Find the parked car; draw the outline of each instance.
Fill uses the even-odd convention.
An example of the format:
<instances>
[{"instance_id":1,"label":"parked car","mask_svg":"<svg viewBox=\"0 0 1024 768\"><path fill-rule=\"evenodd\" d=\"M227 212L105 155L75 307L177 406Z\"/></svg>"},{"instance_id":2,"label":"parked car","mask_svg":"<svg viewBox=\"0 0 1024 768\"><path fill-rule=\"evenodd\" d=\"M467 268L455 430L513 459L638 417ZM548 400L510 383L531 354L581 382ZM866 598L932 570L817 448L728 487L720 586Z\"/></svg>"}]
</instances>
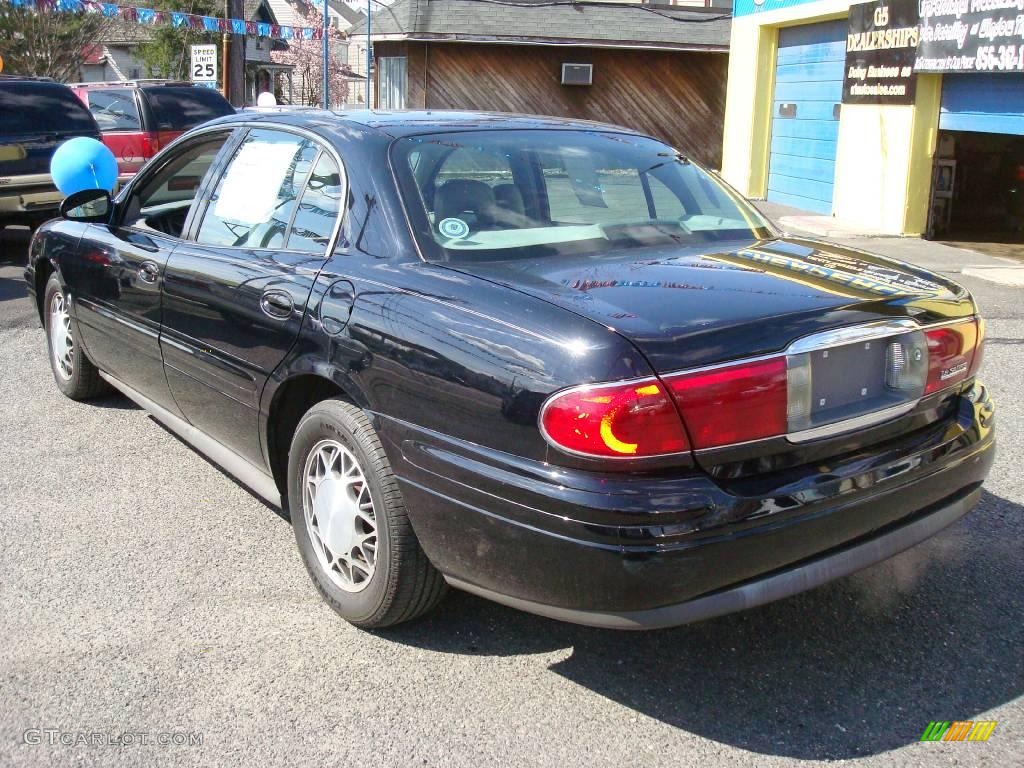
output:
<instances>
[{"instance_id":1,"label":"parked car","mask_svg":"<svg viewBox=\"0 0 1024 768\"><path fill-rule=\"evenodd\" d=\"M878 562L935 534L974 507L994 456L994 406L978 378L984 326L970 292L940 274L830 243L782 235L721 179L668 145L625 129L565 120L466 113L281 113L226 117L189 132L155 157L116 198L91 190L65 200L64 215L35 234L25 275L44 325L56 385L70 398L84 400L115 387L271 504L289 510L301 556L319 592L338 613L360 627L382 627L416 617L436 604L449 584L537 614L610 628L658 627L698 620L794 594Z\"/></svg>"},{"instance_id":2,"label":"parked car","mask_svg":"<svg viewBox=\"0 0 1024 768\"><path fill-rule=\"evenodd\" d=\"M193 85L187 81L151 80L135 80L122 82L77 83L70 86L92 113L99 125L104 142L117 158L120 180L125 181L135 174L149 158L184 132L208 120L234 113L234 108L217 90Z\"/></svg>"},{"instance_id":3,"label":"parked car","mask_svg":"<svg viewBox=\"0 0 1024 768\"><path fill-rule=\"evenodd\" d=\"M62 196L55 187L50 172L50 161L58 145L68 139L83 136L99 139L100 135L96 122L67 86L48 79L0 75L0 233L7 225L25 225L36 227L47 219L57 215Z\"/></svg>"}]
</instances>

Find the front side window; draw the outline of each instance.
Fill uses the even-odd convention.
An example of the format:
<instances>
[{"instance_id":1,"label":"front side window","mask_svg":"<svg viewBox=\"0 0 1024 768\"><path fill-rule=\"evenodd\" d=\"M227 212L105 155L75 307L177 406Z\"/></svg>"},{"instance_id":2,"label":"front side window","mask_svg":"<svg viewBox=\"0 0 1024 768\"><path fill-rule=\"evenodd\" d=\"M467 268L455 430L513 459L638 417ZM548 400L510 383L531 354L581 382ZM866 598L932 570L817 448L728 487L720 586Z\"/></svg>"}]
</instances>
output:
<instances>
[{"instance_id":1,"label":"front side window","mask_svg":"<svg viewBox=\"0 0 1024 768\"><path fill-rule=\"evenodd\" d=\"M564 254L592 254L656 246L697 246L712 242L761 239L769 235L769 225L750 205L710 174L668 146L649 138L601 131L511 130L465 132L407 137L393 144L392 160L421 250L428 259L456 261L546 257Z\"/></svg>"},{"instance_id":2,"label":"front side window","mask_svg":"<svg viewBox=\"0 0 1024 768\"><path fill-rule=\"evenodd\" d=\"M275 130L257 129L249 132L239 147L219 180L212 196L197 237L198 242L211 245L256 248L284 248L288 237L288 233L297 204L320 149L316 143L298 135Z\"/></svg>"},{"instance_id":3,"label":"front side window","mask_svg":"<svg viewBox=\"0 0 1024 768\"><path fill-rule=\"evenodd\" d=\"M230 132L214 134L184 148L165 163L153 174L141 179L132 191L125 207L125 214L121 224L131 227L152 230L176 237L181 237L190 210L197 201L198 192L215 159L229 137Z\"/></svg>"}]
</instances>

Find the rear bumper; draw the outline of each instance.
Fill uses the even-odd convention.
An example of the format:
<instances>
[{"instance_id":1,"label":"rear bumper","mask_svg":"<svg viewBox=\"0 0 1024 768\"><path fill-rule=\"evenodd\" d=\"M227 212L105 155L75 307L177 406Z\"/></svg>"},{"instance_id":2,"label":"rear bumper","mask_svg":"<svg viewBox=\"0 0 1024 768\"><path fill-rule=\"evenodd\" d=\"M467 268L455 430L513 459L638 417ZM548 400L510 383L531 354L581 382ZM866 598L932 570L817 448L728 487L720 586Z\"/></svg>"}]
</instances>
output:
<instances>
[{"instance_id":1,"label":"rear bumper","mask_svg":"<svg viewBox=\"0 0 1024 768\"><path fill-rule=\"evenodd\" d=\"M645 610L610 612L580 610L547 605L498 594L455 578L447 578L453 586L519 609L556 619L584 625L618 629L654 629L694 622L754 607L797 594L871 566L923 542L960 518L974 507L980 497L981 489L976 489L931 509L924 511L912 521L889 531L810 561L796 565L745 583L680 603Z\"/></svg>"},{"instance_id":2,"label":"rear bumper","mask_svg":"<svg viewBox=\"0 0 1024 768\"><path fill-rule=\"evenodd\" d=\"M959 399L955 417L883 446L821 466L780 474L774 487L763 477L752 483L717 484L704 474L691 473L684 476L600 474L561 469L429 435L406 424L382 421L382 435L403 489L411 520L427 555L453 585L532 612L579 623L622 628L660 627L695 621L788 596L868 566L923 541L967 512L975 504L994 457L994 410L983 385L977 384Z\"/></svg>"},{"instance_id":3,"label":"rear bumper","mask_svg":"<svg viewBox=\"0 0 1024 768\"><path fill-rule=\"evenodd\" d=\"M40 188L34 187L21 190L8 187L0 189L0 216L6 224L15 221L37 221L42 218L56 216L63 197L53 186Z\"/></svg>"}]
</instances>

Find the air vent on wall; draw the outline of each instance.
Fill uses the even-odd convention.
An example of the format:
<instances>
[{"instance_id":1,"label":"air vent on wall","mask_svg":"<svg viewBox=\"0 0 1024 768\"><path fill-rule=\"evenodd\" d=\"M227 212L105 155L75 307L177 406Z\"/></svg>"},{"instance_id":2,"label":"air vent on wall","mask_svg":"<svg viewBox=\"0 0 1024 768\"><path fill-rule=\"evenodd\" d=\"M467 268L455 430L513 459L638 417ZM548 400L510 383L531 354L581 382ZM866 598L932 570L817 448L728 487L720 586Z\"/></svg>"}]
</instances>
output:
<instances>
[{"instance_id":1,"label":"air vent on wall","mask_svg":"<svg viewBox=\"0 0 1024 768\"><path fill-rule=\"evenodd\" d=\"M592 84L592 75L593 65L580 63L563 63L561 82L563 85L584 86Z\"/></svg>"}]
</instances>

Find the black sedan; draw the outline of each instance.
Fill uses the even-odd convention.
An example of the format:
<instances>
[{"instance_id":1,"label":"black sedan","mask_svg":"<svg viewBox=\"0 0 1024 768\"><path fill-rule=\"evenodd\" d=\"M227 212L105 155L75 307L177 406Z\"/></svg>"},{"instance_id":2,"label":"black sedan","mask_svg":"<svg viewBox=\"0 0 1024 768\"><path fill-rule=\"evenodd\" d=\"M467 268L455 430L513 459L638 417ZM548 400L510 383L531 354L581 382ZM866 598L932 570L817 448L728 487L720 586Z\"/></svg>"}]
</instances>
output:
<instances>
[{"instance_id":1,"label":"black sedan","mask_svg":"<svg viewBox=\"0 0 1024 768\"><path fill-rule=\"evenodd\" d=\"M289 510L302 559L322 596L347 620L368 628L412 619L435 606L449 584L540 615L611 628L659 627L702 619L794 594L894 555L947 527L974 506L994 457L993 405L977 374L985 328L969 292L938 274L847 248L780 235L750 204L686 155L648 136L592 123L471 113L304 112L233 115L190 131L149 162L113 202L101 190L78 193L33 237L26 277L45 327L55 382L68 397L85 400L115 387L265 500Z\"/></svg>"}]
</instances>

